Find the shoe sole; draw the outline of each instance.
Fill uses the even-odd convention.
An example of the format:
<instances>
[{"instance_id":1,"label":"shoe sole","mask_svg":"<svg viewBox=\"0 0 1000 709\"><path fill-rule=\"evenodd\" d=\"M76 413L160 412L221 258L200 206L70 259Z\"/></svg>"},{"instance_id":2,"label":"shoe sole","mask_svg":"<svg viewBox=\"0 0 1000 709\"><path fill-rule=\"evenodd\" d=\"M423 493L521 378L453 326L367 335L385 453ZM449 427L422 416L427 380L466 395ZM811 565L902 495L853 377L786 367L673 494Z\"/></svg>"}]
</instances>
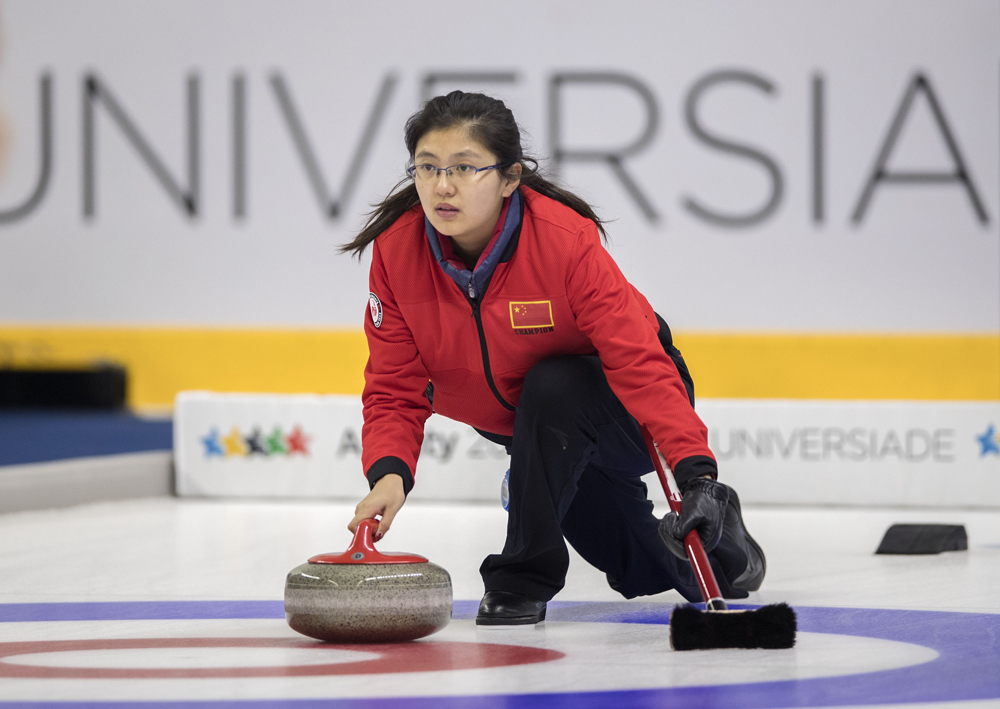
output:
<instances>
[{"instance_id":1,"label":"shoe sole","mask_svg":"<svg viewBox=\"0 0 1000 709\"><path fill-rule=\"evenodd\" d=\"M749 592L758 590L766 574L766 558L763 551L750 534L743 521L740 502L738 496L735 491L730 487L730 502L735 504L735 508L740 525L742 528L746 539L749 544L756 552L761 560L761 568L759 578L753 586L747 586L741 585L749 579L752 573L752 569L745 572L730 584L734 587Z\"/></svg>"},{"instance_id":2,"label":"shoe sole","mask_svg":"<svg viewBox=\"0 0 1000 709\"><path fill-rule=\"evenodd\" d=\"M536 624L545 620L545 609L537 616L496 617L486 616L477 616L476 621L476 625L490 625L494 626L511 625L527 625Z\"/></svg>"}]
</instances>

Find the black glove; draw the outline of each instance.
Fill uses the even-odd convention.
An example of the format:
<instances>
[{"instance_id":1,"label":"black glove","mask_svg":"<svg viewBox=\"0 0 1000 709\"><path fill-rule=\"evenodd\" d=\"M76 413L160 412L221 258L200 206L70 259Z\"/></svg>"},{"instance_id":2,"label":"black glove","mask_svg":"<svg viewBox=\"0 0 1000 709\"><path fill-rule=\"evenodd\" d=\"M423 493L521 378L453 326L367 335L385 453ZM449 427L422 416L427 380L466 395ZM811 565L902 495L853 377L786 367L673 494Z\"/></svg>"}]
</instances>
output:
<instances>
[{"instance_id":1,"label":"black glove","mask_svg":"<svg viewBox=\"0 0 1000 709\"><path fill-rule=\"evenodd\" d=\"M706 553L713 549L719 542L722 534L724 517L729 495L728 487L709 478L697 477L685 482L681 489L682 497L681 512L679 516L671 510L661 521L658 529L661 537L672 553L679 558L687 560L683 539L693 529L697 529Z\"/></svg>"}]
</instances>

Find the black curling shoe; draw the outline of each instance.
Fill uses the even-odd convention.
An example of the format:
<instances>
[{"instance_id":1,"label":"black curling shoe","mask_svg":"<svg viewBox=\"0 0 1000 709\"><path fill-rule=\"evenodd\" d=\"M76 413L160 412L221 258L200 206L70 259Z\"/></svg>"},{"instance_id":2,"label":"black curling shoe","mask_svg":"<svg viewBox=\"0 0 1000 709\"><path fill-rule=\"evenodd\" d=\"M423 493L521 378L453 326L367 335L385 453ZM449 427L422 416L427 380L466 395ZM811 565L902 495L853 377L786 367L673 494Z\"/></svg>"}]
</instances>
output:
<instances>
[{"instance_id":1,"label":"black curling shoe","mask_svg":"<svg viewBox=\"0 0 1000 709\"><path fill-rule=\"evenodd\" d=\"M727 598L746 598L749 592L758 590L766 574L766 561L763 551L747 531L743 523L739 499L735 490L729 487L729 497L725 515L722 536L719 543L708 555L713 564L723 596Z\"/></svg>"},{"instance_id":2,"label":"black curling shoe","mask_svg":"<svg viewBox=\"0 0 1000 709\"><path fill-rule=\"evenodd\" d=\"M518 593L503 591L487 591L480 604L476 621L476 625L518 625L535 624L545 619L546 611L546 601L538 601Z\"/></svg>"}]
</instances>

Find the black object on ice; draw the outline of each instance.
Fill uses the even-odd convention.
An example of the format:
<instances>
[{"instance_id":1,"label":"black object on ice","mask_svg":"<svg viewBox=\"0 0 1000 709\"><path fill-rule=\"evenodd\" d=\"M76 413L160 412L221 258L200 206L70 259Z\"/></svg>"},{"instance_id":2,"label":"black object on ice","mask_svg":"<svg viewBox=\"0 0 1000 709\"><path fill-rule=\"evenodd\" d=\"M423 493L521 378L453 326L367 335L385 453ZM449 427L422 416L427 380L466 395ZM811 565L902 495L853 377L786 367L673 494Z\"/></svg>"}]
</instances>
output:
<instances>
[{"instance_id":1,"label":"black object on ice","mask_svg":"<svg viewBox=\"0 0 1000 709\"><path fill-rule=\"evenodd\" d=\"M968 549L967 533L963 525L929 524L893 524L886 532L875 554L895 554L902 555L925 554L935 554L947 551L962 551Z\"/></svg>"},{"instance_id":2,"label":"black object on ice","mask_svg":"<svg viewBox=\"0 0 1000 709\"><path fill-rule=\"evenodd\" d=\"M691 605L676 606L670 616L670 635L671 645L674 650L741 648L785 649L795 646L797 623L794 611L786 603L779 603L748 611L702 611Z\"/></svg>"}]
</instances>

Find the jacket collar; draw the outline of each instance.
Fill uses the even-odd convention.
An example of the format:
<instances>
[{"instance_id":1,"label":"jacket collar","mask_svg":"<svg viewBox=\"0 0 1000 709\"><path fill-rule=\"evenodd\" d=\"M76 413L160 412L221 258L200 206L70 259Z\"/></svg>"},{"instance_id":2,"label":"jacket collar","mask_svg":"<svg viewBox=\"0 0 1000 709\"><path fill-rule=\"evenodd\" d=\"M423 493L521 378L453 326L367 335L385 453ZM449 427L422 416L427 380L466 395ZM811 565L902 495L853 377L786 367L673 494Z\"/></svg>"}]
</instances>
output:
<instances>
[{"instance_id":1,"label":"jacket collar","mask_svg":"<svg viewBox=\"0 0 1000 709\"><path fill-rule=\"evenodd\" d=\"M509 259L510 255L505 253L508 247L519 232L523 215L523 198L520 189L513 191L502 230L486 257L482 259L474 271L458 268L444 259L436 230L425 216L425 233L432 252L439 266L470 298L480 297L485 291L489 281L498 263Z\"/></svg>"}]
</instances>

